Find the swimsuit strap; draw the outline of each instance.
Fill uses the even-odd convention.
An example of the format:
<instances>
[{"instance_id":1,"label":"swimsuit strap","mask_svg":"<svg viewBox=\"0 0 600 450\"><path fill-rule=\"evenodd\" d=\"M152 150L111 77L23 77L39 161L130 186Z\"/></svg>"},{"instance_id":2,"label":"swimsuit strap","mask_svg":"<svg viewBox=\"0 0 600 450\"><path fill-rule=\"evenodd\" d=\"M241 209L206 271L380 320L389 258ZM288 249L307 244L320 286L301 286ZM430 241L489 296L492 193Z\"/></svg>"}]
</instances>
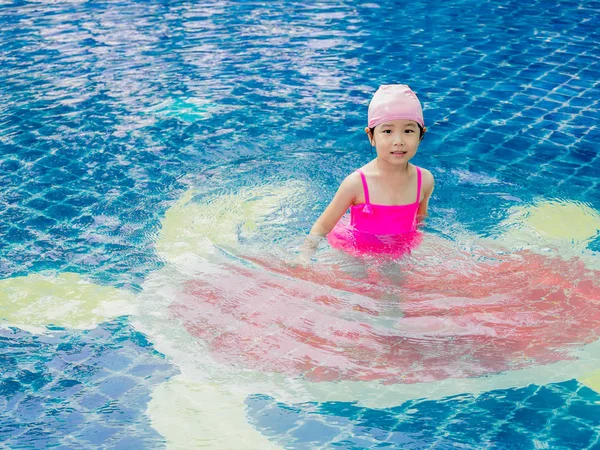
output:
<instances>
[{"instance_id":1,"label":"swimsuit strap","mask_svg":"<svg viewBox=\"0 0 600 450\"><path fill-rule=\"evenodd\" d=\"M360 174L364 190L365 199L365 203L368 205L370 205L369 194L367 182L364 173L361 169L358 169L359 174Z\"/></svg>"},{"instance_id":2,"label":"swimsuit strap","mask_svg":"<svg viewBox=\"0 0 600 450\"><path fill-rule=\"evenodd\" d=\"M421 171L419 167L415 166L415 167L417 171L418 178L417 193L416 202L419 203L420 201L420 195L421 191L422 179Z\"/></svg>"}]
</instances>

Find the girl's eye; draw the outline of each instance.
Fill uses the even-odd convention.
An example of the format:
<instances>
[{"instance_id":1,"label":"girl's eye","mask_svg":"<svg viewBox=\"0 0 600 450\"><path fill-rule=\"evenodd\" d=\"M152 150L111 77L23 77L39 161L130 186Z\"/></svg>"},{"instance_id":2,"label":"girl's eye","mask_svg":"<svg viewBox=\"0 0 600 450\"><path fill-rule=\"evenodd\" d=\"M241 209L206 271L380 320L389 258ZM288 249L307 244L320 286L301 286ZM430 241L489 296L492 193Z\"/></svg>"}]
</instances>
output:
<instances>
[{"instance_id":1,"label":"girl's eye","mask_svg":"<svg viewBox=\"0 0 600 450\"><path fill-rule=\"evenodd\" d=\"M382 130L382 133L386 134L390 134L391 132L391 130Z\"/></svg>"},{"instance_id":2,"label":"girl's eye","mask_svg":"<svg viewBox=\"0 0 600 450\"><path fill-rule=\"evenodd\" d=\"M408 129L404 131L406 132L404 133L414 133L414 130Z\"/></svg>"}]
</instances>

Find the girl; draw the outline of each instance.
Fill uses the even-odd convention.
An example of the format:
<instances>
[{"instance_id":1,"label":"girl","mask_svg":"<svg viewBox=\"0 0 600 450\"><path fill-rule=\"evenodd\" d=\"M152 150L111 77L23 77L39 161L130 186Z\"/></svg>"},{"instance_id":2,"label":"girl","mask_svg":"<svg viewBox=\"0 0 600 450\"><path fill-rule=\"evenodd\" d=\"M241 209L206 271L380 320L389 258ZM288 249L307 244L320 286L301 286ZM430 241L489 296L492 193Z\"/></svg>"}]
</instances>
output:
<instances>
[{"instance_id":1,"label":"girl","mask_svg":"<svg viewBox=\"0 0 600 450\"><path fill-rule=\"evenodd\" d=\"M419 236L416 232L417 223L427 215L428 202L434 187L434 180L431 173L410 163L426 131L421 105L415 93L406 85L382 85L375 93L368 107L368 126L365 131L371 143L376 149L376 158L348 176L341 184L334 198L313 226L302 250L302 260L309 261L322 237L327 236L331 245L352 254L378 253L398 256L407 252L419 242ZM350 224L341 218L350 207Z\"/></svg>"}]
</instances>

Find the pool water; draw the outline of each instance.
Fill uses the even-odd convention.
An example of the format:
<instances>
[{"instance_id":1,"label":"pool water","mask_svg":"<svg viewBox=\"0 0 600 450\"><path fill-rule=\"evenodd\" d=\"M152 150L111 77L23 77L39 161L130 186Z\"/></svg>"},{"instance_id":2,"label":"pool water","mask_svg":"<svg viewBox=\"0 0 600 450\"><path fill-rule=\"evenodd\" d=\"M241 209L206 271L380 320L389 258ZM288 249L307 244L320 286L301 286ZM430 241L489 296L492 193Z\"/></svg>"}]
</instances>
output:
<instances>
[{"instance_id":1,"label":"pool water","mask_svg":"<svg viewBox=\"0 0 600 450\"><path fill-rule=\"evenodd\" d=\"M600 448L600 284L600 152L600 51L600 1L459 1L402 3L202 1L111 2L9 1L0 4L0 445L9 448L417 448ZM374 157L364 133L368 102L378 84L408 83L421 99L428 131L413 162L432 171L436 182L422 248L396 263L352 260L322 245L312 269L289 265L304 237L345 176Z\"/></svg>"}]
</instances>

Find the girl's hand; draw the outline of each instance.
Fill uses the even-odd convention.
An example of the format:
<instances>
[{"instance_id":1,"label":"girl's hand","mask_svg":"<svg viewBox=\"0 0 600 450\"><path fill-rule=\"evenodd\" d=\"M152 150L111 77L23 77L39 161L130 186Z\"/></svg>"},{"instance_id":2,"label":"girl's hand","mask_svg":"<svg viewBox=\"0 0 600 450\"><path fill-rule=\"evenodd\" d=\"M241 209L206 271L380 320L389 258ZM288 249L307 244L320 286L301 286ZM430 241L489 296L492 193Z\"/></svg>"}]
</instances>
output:
<instances>
[{"instance_id":1,"label":"girl's hand","mask_svg":"<svg viewBox=\"0 0 600 450\"><path fill-rule=\"evenodd\" d=\"M310 233L306 238L301 248L298 256L295 261L297 266L307 267L312 263L312 259L320 243L325 239L325 235Z\"/></svg>"}]
</instances>

